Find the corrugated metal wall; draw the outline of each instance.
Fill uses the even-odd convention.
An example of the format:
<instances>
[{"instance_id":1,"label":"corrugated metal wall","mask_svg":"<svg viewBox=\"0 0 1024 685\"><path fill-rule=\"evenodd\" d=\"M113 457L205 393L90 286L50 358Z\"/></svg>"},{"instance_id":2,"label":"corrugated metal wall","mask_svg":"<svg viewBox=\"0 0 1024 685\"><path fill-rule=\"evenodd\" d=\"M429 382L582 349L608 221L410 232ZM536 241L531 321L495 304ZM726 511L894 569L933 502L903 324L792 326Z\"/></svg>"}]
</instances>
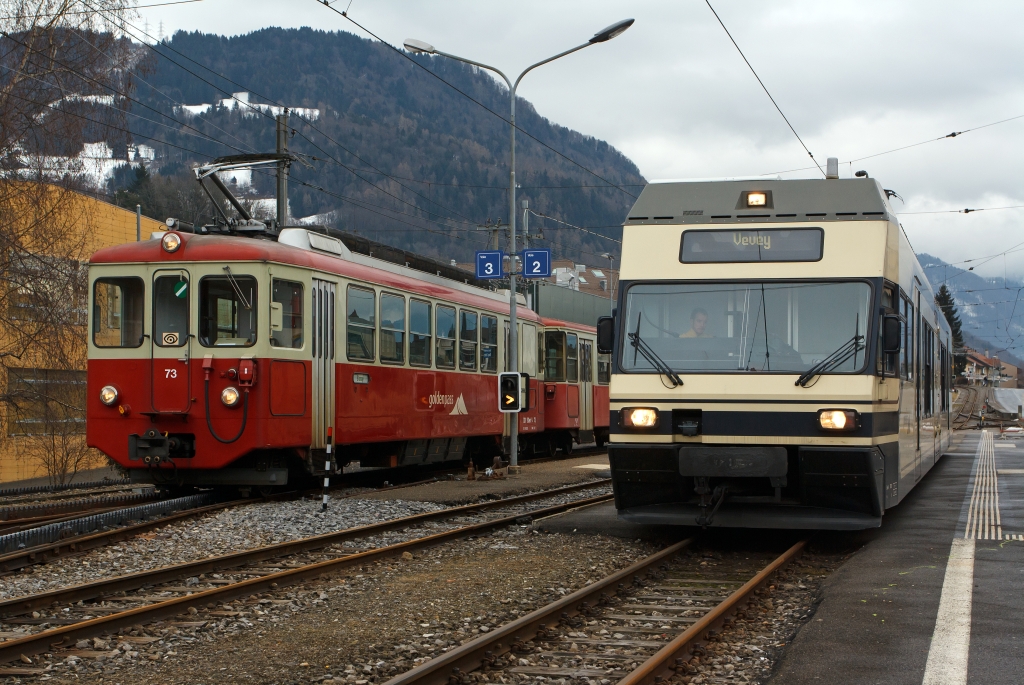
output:
<instances>
[{"instance_id":1,"label":"corrugated metal wall","mask_svg":"<svg viewBox=\"0 0 1024 685\"><path fill-rule=\"evenodd\" d=\"M610 306L609 299L543 282L539 282L536 291L536 299L534 303L534 310L542 316L549 317L596 327L597 318L610 315Z\"/></svg>"}]
</instances>

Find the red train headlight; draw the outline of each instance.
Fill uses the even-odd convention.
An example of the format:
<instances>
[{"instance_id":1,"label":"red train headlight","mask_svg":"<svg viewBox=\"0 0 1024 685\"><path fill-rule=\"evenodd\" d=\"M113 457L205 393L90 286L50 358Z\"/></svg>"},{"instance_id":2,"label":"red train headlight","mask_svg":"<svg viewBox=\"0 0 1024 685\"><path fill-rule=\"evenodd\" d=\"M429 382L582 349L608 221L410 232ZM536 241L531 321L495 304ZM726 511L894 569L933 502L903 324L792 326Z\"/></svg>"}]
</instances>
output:
<instances>
[{"instance_id":1,"label":"red train headlight","mask_svg":"<svg viewBox=\"0 0 1024 685\"><path fill-rule=\"evenodd\" d=\"M181 238L177 233L169 232L162 237L161 241L163 249L169 253L177 252L181 244Z\"/></svg>"},{"instance_id":2,"label":"red train headlight","mask_svg":"<svg viewBox=\"0 0 1024 685\"><path fill-rule=\"evenodd\" d=\"M107 406L111 406L117 401L119 394L115 386L107 385L100 390L100 399L103 404Z\"/></svg>"},{"instance_id":3,"label":"red train headlight","mask_svg":"<svg viewBox=\"0 0 1024 685\"><path fill-rule=\"evenodd\" d=\"M233 407L238 404L240 397L240 393L236 388L229 386L224 389L221 394L221 399L223 404L228 407Z\"/></svg>"}]
</instances>

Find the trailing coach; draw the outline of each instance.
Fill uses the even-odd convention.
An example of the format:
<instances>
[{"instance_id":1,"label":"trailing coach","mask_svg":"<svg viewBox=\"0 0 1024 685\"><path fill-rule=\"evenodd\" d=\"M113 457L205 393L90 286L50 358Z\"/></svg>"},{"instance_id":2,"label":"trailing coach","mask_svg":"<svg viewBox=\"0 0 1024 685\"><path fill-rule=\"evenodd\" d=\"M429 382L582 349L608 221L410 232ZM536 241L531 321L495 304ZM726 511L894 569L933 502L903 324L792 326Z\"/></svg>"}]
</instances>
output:
<instances>
[{"instance_id":1,"label":"trailing coach","mask_svg":"<svg viewBox=\"0 0 1024 685\"><path fill-rule=\"evenodd\" d=\"M498 411L498 372L505 370L510 307L508 292L492 291L350 251L340 239L300 227L246 236L243 231L256 223L246 219L223 224L207 234L169 220L172 230L156 233L150 240L100 250L90 260L87 441L127 470L134 482L184 486L226 485L261 491L336 471L356 460L364 467L392 467L476 459L489 462L507 446L511 418ZM519 308L520 369L529 376L529 409L517 415L523 454L569 452L574 444L608 440L609 355L597 355L595 327L544 319L523 307Z\"/></svg>"},{"instance_id":2,"label":"trailing coach","mask_svg":"<svg viewBox=\"0 0 1024 685\"><path fill-rule=\"evenodd\" d=\"M949 444L951 388L950 328L934 302L934 294L881 185L860 171L853 179L723 181L654 183L646 187L625 221L620 286L615 316L598 322L599 351L612 352L609 453L616 506L621 517L639 523L765 528L859 529L879 526L886 510L897 505L932 467Z\"/></svg>"}]
</instances>

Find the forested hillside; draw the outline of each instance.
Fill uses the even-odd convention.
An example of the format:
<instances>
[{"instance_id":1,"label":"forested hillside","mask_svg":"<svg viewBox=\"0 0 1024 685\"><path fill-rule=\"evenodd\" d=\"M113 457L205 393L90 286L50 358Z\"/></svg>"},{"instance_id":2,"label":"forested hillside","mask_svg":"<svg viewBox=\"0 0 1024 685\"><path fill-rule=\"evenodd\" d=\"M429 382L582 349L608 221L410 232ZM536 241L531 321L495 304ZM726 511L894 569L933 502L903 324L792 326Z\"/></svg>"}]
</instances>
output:
<instances>
[{"instance_id":1,"label":"forested hillside","mask_svg":"<svg viewBox=\"0 0 1024 685\"><path fill-rule=\"evenodd\" d=\"M290 199L293 218L330 213L334 226L424 254L463 261L485 243L485 234L471 229L489 219L508 221L508 124L386 46L345 33L271 28L235 37L180 32L150 53L150 71L136 89L134 130L168 144L141 139L137 141L157 148L149 178L132 188L145 199L154 215L169 207L153 206L185 191L172 177L181 177L194 162L222 155L274 150L274 122L271 112L215 106L205 113L189 114L181 105L217 104L234 92L249 91L251 102L316 109L319 115L292 116L291 150L306 155L307 164L293 165ZM635 165L607 143L549 122L526 101L517 102L517 124L522 129L621 189L586 171L520 132L517 136L517 176L520 198L529 200L531 209L603 235L618 237L620 225L644 181ZM415 55L414 59L493 111L508 116L507 90L481 71L443 58ZM601 252L617 251L617 243L547 220L531 217L531 230L543 229L547 242L558 255L594 263ZM252 192L264 198L274 195L272 171L252 174ZM132 185L134 174L117 173L112 191ZM153 194L150 186L162 184L165 192Z\"/></svg>"}]
</instances>

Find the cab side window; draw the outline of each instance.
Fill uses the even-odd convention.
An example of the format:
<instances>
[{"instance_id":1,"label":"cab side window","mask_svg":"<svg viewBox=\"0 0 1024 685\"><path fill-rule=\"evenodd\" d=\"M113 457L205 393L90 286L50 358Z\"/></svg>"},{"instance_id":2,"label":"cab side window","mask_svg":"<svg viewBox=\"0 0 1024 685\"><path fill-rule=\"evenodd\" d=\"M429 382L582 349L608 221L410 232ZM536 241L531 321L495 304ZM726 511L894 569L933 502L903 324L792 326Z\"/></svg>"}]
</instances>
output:
<instances>
[{"instance_id":1,"label":"cab side window","mask_svg":"<svg viewBox=\"0 0 1024 685\"><path fill-rule=\"evenodd\" d=\"M559 331L546 331L544 337L544 380L554 382L566 380L565 369L565 334Z\"/></svg>"},{"instance_id":2,"label":"cab side window","mask_svg":"<svg viewBox=\"0 0 1024 685\"><path fill-rule=\"evenodd\" d=\"M271 326L271 345L275 347L299 349L303 346L303 285L297 282L274 279L272 283Z\"/></svg>"}]
</instances>

